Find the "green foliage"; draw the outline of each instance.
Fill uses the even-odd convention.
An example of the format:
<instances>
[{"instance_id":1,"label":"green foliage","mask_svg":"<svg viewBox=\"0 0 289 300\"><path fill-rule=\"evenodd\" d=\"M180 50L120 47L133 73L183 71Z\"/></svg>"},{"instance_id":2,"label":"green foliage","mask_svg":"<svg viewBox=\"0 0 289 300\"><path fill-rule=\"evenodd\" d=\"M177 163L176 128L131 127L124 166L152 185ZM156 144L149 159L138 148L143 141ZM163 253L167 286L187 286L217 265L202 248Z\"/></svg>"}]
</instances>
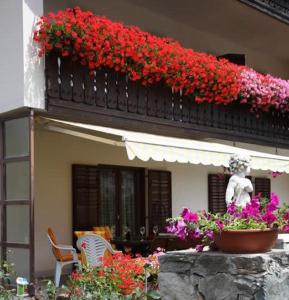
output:
<instances>
[{"instance_id":1,"label":"green foliage","mask_svg":"<svg viewBox=\"0 0 289 300\"><path fill-rule=\"evenodd\" d=\"M4 261L1 265L0 274L0 278L1 282L0 287L0 299L3 300L11 300L15 294L15 289L11 289L10 284L11 286L11 277L14 273L14 264L11 263L7 261Z\"/></svg>"}]
</instances>

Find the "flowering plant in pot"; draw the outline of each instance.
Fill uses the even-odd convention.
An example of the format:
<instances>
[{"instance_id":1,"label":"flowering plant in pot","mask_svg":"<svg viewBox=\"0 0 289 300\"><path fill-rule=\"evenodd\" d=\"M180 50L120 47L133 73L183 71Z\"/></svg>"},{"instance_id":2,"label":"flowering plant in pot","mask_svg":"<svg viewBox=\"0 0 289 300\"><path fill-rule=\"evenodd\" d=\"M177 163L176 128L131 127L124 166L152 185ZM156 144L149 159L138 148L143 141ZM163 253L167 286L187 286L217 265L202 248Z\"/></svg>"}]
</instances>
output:
<instances>
[{"instance_id":1,"label":"flowering plant in pot","mask_svg":"<svg viewBox=\"0 0 289 300\"><path fill-rule=\"evenodd\" d=\"M200 239L201 243L196 248L197 251L202 251L205 246L211 246L214 244L220 249L225 252L236 253L248 253L265 252L270 250L274 244L277 238L278 230L284 232L289 231L289 214L288 207L284 205L280 208L279 203L279 199L276 194L271 193L270 198L260 196L260 194L252 198L250 202L244 207L238 207L233 201L229 206L226 213L222 215L210 213L204 211L198 212L191 212L188 208L184 208L180 216L175 218L168 219L167 231L175 234L182 239Z\"/></svg>"}]
</instances>

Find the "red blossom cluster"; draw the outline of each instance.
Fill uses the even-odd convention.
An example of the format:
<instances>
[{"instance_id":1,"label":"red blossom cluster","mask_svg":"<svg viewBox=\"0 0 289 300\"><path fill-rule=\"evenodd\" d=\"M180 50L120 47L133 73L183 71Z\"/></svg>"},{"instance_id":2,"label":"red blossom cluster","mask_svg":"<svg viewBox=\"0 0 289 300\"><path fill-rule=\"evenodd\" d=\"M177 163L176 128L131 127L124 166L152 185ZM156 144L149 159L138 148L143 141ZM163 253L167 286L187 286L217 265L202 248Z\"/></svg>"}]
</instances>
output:
<instances>
[{"instance_id":1,"label":"red blossom cluster","mask_svg":"<svg viewBox=\"0 0 289 300\"><path fill-rule=\"evenodd\" d=\"M103 270L99 271L99 276L107 276L107 271L109 268L110 279L116 283L119 290L120 288L122 295L129 295L133 293L137 288L144 289L144 283L143 279L144 271L144 264L142 260L130 258L132 257L128 255L118 254L114 255L103 258Z\"/></svg>"},{"instance_id":2,"label":"red blossom cluster","mask_svg":"<svg viewBox=\"0 0 289 300\"><path fill-rule=\"evenodd\" d=\"M95 16L92 12L83 10L76 8L49 14L42 17L34 34L34 40L40 44L41 48L39 55L41 56L48 53L52 50L57 50L64 56L70 56L74 60L80 60L81 64L86 65L92 70L104 66L112 68L116 71L124 72L128 74L131 80L141 80L143 84L154 84L161 80L176 91L183 90L185 94L193 95L196 102L211 102L227 104L237 99L239 90L237 66L225 60L219 60L214 56L183 48L179 43L168 38L162 38L143 31L133 26L126 26L121 23L111 21L104 17Z\"/></svg>"},{"instance_id":3,"label":"red blossom cluster","mask_svg":"<svg viewBox=\"0 0 289 300\"><path fill-rule=\"evenodd\" d=\"M263 75L249 68L238 66L224 59L219 60L212 55L201 53L182 47L178 42L168 38L162 38L143 31L134 26L126 26L121 23L111 21L104 17L99 17L88 11L83 11L78 7L44 15L37 24L37 28L34 34L34 39L40 46L39 57L52 51L57 51L64 57L69 56L73 60L79 60L81 64L86 65L92 71L101 67L107 67L127 74L131 80L139 80L145 85L155 84L161 80L176 92L181 90L184 94L189 95L197 102L211 102L225 105L235 101L248 105L252 111L273 109L289 111L289 81L274 77L270 75Z\"/></svg>"},{"instance_id":4,"label":"red blossom cluster","mask_svg":"<svg viewBox=\"0 0 289 300\"><path fill-rule=\"evenodd\" d=\"M144 270L147 259L142 257L134 259L131 256L120 253L119 254L111 255L101 259L101 265L95 268L85 267L79 270L72 272L69 285L71 293L71 295L78 297L77 299L86 299L87 294L94 295L98 295L97 299L111 299L108 297L114 295L113 299L119 299L114 297L117 295L120 297L131 295L130 296L136 295L136 293L144 294L144 290L145 274ZM135 299L133 296L128 299Z\"/></svg>"}]
</instances>

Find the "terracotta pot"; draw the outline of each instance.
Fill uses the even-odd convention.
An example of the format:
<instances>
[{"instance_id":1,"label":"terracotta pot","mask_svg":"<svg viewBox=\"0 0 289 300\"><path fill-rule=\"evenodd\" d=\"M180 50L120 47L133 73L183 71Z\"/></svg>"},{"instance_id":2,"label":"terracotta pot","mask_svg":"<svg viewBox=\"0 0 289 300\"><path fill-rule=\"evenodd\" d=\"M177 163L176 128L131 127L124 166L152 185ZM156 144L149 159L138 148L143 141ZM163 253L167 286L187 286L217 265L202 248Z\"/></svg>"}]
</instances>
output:
<instances>
[{"instance_id":1,"label":"terracotta pot","mask_svg":"<svg viewBox=\"0 0 289 300\"><path fill-rule=\"evenodd\" d=\"M215 243L220 250L224 252L231 253L261 253L266 252L271 250L275 243L277 239L278 234L278 230L274 229L250 229L246 230L225 230L214 234L214 239Z\"/></svg>"}]
</instances>

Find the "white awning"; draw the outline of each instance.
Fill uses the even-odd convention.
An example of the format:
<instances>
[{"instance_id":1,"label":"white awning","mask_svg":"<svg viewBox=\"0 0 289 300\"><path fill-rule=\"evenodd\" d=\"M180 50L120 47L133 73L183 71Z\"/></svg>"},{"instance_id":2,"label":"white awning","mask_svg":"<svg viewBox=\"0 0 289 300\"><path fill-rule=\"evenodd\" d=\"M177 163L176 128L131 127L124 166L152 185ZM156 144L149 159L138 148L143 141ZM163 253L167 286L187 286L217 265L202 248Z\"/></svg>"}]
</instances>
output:
<instances>
[{"instance_id":1,"label":"white awning","mask_svg":"<svg viewBox=\"0 0 289 300\"><path fill-rule=\"evenodd\" d=\"M75 136L109 144L117 146L125 146L127 151L128 159L132 160L136 158L145 161L149 160L185 163L208 165L221 166L228 167L230 155L236 153L243 153L252 157L251 165L252 169L259 170L289 173L289 157L259 152L217 143L175 138L136 132L79 123L62 121L61 120L45 119L45 125L47 129Z\"/></svg>"}]
</instances>

